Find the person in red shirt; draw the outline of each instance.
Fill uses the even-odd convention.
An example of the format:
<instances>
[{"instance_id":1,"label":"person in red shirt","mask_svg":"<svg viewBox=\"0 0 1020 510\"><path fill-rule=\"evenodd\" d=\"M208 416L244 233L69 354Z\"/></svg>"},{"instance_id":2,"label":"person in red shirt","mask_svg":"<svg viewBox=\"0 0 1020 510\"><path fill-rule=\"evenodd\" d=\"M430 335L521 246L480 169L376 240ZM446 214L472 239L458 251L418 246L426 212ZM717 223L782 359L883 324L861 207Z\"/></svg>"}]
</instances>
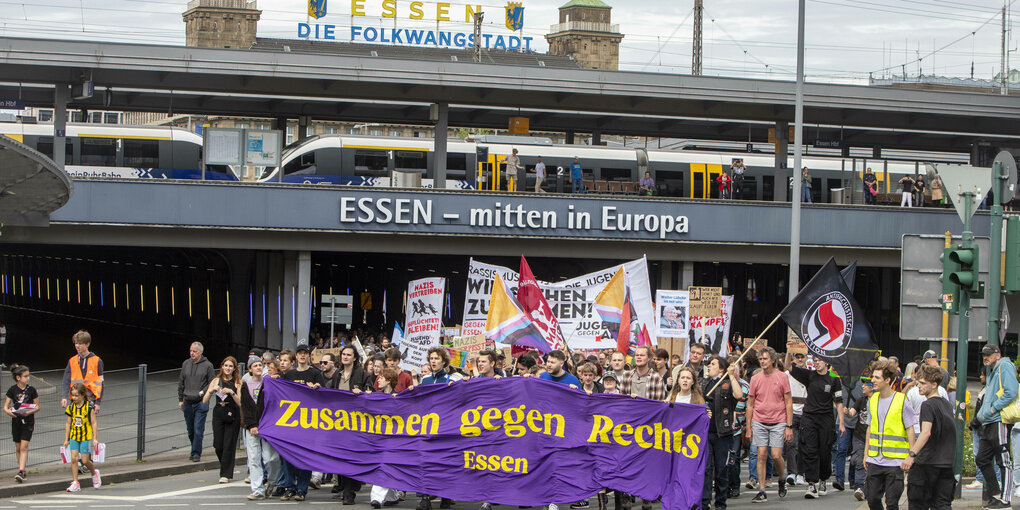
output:
<instances>
[{"instance_id":1,"label":"person in red shirt","mask_svg":"<svg viewBox=\"0 0 1020 510\"><path fill-rule=\"evenodd\" d=\"M401 356L398 348L390 348L384 354L384 360L385 368L390 368L398 373L398 379L396 384L393 388L394 393L399 393L414 386L412 377L408 372L402 371L399 367ZM379 391L378 382L378 377L376 377L374 384L375 391Z\"/></svg>"},{"instance_id":2,"label":"person in red shirt","mask_svg":"<svg viewBox=\"0 0 1020 510\"><path fill-rule=\"evenodd\" d=\"M719 198L725 199L729 198L732 179L729 174L725 172L721 172L719 176L715 179L718 184L719 188Z\"/></svg>"}]
</instances>

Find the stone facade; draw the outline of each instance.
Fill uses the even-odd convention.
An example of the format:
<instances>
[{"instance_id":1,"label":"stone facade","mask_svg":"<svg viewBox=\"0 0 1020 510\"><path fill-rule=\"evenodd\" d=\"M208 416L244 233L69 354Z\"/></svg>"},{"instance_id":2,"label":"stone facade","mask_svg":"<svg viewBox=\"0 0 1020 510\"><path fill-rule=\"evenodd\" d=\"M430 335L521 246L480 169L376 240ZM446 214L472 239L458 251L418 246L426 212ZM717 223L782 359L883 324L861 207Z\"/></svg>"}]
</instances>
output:
<instances>
[{"instance_id":1,"label":"stone facade","mask_svg":"<svg viewBox=\"0 0 1020 510\"><path fill-rule=\"evenodd\" d=\"M559 23L550 27L550 33L546 35L550 54L571 56L584 68L617 70L619 66L619 46L623 36L618 26L611 23L611 7L599 1L571 1L560 8Z\"/></svg>"},{"instance_id":2,"label":"stone facade","mask_svg":"<svg viewBox=\"0 0 1020 510\"><path fill-rule=\"evenodd\" d=\"M186 45L194 47L239 48L249 49L256 40L257 26L261 13L257 8L256 1L240 0L193 0L188 3L188 8L183 14L183 19L186 25Z\"/></svg>"}]
</instances>

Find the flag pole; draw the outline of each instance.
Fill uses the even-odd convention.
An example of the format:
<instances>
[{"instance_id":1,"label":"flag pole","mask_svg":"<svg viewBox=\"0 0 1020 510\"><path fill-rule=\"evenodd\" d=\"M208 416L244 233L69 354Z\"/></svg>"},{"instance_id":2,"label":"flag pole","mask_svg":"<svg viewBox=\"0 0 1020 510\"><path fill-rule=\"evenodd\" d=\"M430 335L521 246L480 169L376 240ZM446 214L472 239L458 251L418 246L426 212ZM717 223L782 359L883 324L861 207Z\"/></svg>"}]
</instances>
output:
<instances>
[{"instance_id":1,"label":"flag pole","mask_svg":"<svg viewBox=\"0 0 1020 510\"><path fill-rule=\"evenodd\" d=\"M738 364L741 360L754 346L775 323L781 317L782 313L779 313L754 340L751 344L747 346L738 358L733 364ZM709 395L726 379L722 377L720 379L705 395Z\"/></svg>"}]
</instances>

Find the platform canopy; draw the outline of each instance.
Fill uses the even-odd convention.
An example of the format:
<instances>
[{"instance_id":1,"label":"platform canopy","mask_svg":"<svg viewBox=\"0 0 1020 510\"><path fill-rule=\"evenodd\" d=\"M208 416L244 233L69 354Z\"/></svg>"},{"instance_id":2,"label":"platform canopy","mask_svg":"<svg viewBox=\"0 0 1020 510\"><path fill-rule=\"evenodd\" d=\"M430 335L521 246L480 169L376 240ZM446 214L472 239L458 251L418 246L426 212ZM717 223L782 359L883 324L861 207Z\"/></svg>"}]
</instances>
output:
<instances>
[{"instance_id":1,"label":"platform canopy","mask_svg":"<svg viewBox=\"0 0 1020 510\"><path fill-rule=\"evenodd\" d=\"M48 157L10 138L0 136L0 224L20 226L48 226L50 214L67 203L73 191L73 184L68 174L60 168Z\"/></svg>"}]
</instances>

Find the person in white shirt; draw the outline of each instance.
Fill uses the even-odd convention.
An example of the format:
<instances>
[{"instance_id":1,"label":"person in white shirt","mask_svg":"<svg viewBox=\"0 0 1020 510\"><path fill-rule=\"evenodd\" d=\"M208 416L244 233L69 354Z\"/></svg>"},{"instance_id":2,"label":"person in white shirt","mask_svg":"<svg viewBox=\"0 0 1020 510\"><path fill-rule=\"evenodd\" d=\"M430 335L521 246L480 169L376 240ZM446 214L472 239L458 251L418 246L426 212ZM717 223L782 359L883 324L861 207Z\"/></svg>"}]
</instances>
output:
<instances>
[{"instance_id":1,"label":"person in white shirt","mask_svg":"<svg viewBox=\"0 0 1020 510\"><path fill-rule=\"evenodd\" d=\"M543 181L546 176L546 166L541 157L540 156L537 158L537 162L535 166L536 177L535 186L535 192L544 192L541 186Z\"/></svg>"}]
</instances>

